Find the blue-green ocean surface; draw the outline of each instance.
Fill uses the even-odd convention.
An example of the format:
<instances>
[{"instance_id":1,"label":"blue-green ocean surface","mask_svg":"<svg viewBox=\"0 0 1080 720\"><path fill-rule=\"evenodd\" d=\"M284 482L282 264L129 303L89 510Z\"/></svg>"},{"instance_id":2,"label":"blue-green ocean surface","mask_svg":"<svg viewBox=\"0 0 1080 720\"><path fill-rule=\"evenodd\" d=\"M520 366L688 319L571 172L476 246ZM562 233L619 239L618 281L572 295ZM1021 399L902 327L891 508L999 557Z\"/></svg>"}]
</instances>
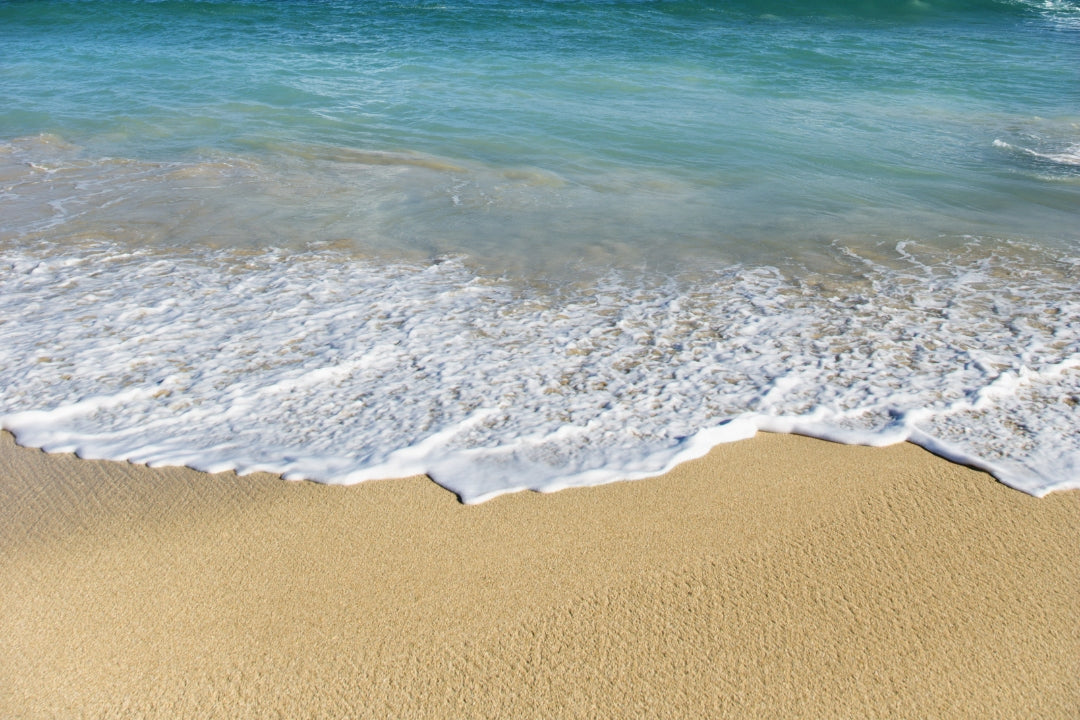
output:
<instances>
[{"instance_id":1,"label":"blue-green ocean surface","mask_svg":"<svg viewBox=\"0 0 1080 720\"><path fill-rule=\"evenodd\" d=\"M0 422L24 444L142 462L271 471L335 483L424 472L470 501L524 488L547 489L655 474L722 441L768 429L874 444L911 440L1035 494L1080 485L1080 7L1076 0L589 1L305 2L46 2L0 2Z\"/></svg>"}]
</instances>

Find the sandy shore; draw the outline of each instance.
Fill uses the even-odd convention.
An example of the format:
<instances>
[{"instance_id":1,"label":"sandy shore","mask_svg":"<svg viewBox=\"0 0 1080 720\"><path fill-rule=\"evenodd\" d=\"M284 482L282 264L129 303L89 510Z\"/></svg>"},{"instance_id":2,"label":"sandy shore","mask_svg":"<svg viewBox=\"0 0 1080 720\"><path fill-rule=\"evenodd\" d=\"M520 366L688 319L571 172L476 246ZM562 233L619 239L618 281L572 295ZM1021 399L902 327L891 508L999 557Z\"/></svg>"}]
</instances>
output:
<instances>
[{"instance_id":1,"label":"sandy shore","mask_svg":"<svg viewBox=\"0 0 1080 720\"><path fill-rule=\"evenodd\" d=\"M1002 486L985 474L947 463L909 445L880 449L845 447L798 437L766 435L722 448L661 478L546 495L524 493L469 507L424 478L339 487L82 460L18 448L5 432L0 446L0 717L254 717L746 717L865 717L1080 718L1080 492L1059 493L1037 500Z\"/></svg>"}]
</instances>

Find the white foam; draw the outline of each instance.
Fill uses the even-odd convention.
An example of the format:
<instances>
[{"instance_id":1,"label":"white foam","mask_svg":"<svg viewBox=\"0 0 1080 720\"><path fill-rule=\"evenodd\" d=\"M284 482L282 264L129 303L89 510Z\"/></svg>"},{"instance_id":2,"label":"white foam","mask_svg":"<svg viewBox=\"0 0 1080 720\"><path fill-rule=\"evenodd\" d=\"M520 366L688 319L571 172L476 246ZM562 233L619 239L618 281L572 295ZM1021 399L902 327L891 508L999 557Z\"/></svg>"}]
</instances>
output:
<instances>
[{"instance_id":1,"label":"white foam","mask_svg":"<svg viewBox=\"0 0 1080 720\"><path fill-rule=\"evenodd\" d=\"M205 470L267 471L334 484L426 473L470 503L522 489L544 490L656 475L723 442L750 436L759 429L876 445L912 440L945 457L986 469L1014 487L1036 494L1080 485L1080 303L1075 293L1076 260L1041 250L972 240L953 252L905 243L888 260L841 246L834 259L848 268L844 273L792 276L771 267L699 268L692 277L666 278L617 274L559 289L479 276L460 260L425 263L379 261L319 248L307 251L139 250L103 240L74 246L9 244L0 255L0 423L24 444L152 465L182 464Z\"/></svg>"},{"instance_id":2,"label":"white foam","mask_svg":"<svg viewBox=\"0 0 1080 720\"><path fill-rule=\"evenodd\" d=\"M1030 148L1014 145L1000 139L996 139L992 142L994 147L1015 152L1044 161L1060 165L1071 166L1080 166L1080 144L1069 144L1051 152L1035 150Z\"/></svg>"}]
</instances>

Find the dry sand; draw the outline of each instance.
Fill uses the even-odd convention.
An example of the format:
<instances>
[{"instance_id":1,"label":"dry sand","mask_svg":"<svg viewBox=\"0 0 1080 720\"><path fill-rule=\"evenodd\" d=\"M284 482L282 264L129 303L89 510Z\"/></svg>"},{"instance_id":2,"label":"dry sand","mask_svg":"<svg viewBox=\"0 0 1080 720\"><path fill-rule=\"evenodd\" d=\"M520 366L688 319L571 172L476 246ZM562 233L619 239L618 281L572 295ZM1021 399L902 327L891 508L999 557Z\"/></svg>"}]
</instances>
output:
<instances>
[{"instance_id":1,"label":"dry sand","mask_svg":"<svg viewBox=\"0 0 1080 720\"><path fill-rule=\"evenodd\" d=\"M661 478L544 495L524 493L469 507L423 477L342 487L88 461L19 448L4 433L0 447L0 718L537 717L1080 718L1080 492L1057 493L1040 500L1006 488L985 474L947 463L909 445L878 449L839 446L804 438L768 435L726 446Z\"/></svg>"}]
</instances>

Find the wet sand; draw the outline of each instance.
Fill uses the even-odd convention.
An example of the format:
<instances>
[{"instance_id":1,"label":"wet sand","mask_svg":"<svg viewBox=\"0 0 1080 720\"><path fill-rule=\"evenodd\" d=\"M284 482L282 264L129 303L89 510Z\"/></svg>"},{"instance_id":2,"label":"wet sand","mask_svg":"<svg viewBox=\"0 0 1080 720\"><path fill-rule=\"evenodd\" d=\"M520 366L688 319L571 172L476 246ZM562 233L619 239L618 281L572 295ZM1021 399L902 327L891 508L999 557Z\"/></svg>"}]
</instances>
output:
<instances>
[{"instance_id":1,"label":"wet sand","mask_svg":"<svg viewBox=\"0 0 1080 720\"><path fill-rule=\"evenodd\" d=\"M1032 498L908 444L881 449L842 446L799 437L767 434L725 446L660 478L550 494L520 493L471 507L423 477L342 487L93 461L21 448L4 432L0 450L0 718L528 717L795 717L1080 718L1080 491Z\"/></svg>"}]
</instances>

